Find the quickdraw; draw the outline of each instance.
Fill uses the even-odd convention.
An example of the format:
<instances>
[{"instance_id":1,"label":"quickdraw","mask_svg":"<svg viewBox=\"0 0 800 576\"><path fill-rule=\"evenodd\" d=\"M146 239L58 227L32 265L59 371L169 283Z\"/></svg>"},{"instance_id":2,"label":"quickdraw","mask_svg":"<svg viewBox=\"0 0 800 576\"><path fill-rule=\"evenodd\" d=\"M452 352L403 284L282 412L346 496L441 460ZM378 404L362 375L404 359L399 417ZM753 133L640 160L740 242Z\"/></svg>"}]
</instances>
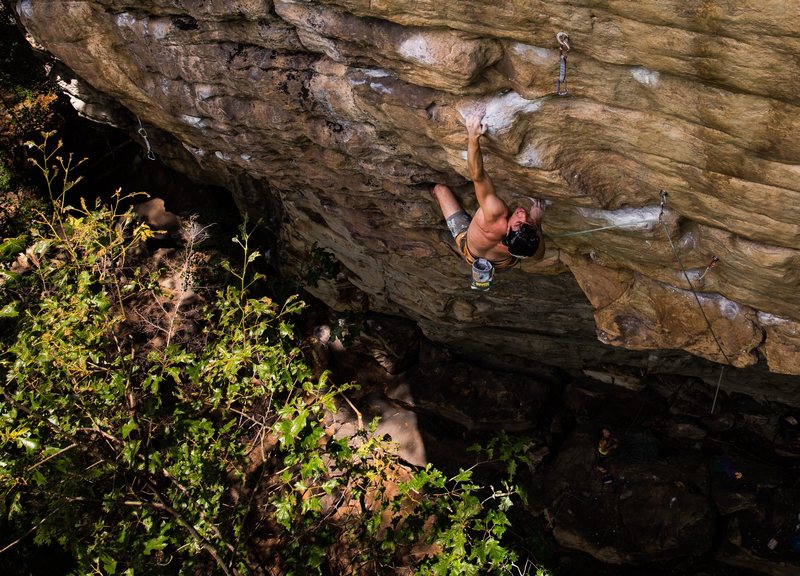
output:
<instances>
[{"instance_id":1,"label":"quickdraw","mask_svg":"<svg viewBox=\"0 0 800 576\"><path fill-rule=\"evenodd\" d=\"M719 262L719 258L718 257L714 255L711 260L710 262L703 272L697 279L698 281L703 279L706 275L708 271L715 267L718 262Z\"/></svg>"},{"instance_id":2,"label":"quickdraw","mask_svg":"<svg viewBox=\"0 0 800 576\"><path fill-rule=\"evenodd\" d=\"M556 37L559 44L560 61L559 70L559 76L556 80L556 94L560 96L564 96L568 95L567 82L567 53L570 50L569 37L565 32L557 32Z\"/></svg>"},{"instance_id":3,"label":"quickdraw","mask_svg":"<svg viewBox=\"0 0 800 576\"><path fill-rule=\"evenodd\" d=\"M137 115L137 118L139 128L137 132L142 138L145 144L147 149L146 153L146 157L150 160L155 160L155 156L152 150L151 145L149 141L147 133L140 119Z\"/></svg>"}]
</instances>

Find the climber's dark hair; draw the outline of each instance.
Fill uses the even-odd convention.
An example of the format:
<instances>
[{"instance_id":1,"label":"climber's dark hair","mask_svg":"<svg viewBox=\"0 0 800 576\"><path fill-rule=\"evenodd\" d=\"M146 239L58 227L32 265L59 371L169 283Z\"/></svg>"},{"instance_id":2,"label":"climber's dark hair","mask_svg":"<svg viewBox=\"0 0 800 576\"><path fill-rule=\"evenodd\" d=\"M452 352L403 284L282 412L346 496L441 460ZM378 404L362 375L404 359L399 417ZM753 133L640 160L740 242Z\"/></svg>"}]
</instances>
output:
<instances>
[{"instance_id":1,"label":"climber's dark hair","mask_svg":"<svg viewBox=\"0 0 800 576\"><path fill-rule=\"evenodd\" d=\"M529 224L522 223L516 230L511 230L502 240L502 244L508 247L509 253L513 256L520 258L525 258L533 256L538 250L540 243L540 239L538 231L536 227Z\"/></svg>"}]
</instances>

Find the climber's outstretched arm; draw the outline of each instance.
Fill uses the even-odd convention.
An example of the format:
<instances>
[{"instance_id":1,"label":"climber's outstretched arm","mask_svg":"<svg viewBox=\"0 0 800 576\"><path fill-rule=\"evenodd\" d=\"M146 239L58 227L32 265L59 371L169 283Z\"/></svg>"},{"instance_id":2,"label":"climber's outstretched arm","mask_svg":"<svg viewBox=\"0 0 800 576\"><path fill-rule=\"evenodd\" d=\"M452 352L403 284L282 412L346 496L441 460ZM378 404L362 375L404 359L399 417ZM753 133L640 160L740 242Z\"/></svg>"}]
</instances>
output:
<instances>
[{"instance_id":1,"label":"climber's outstretched arm","mask_svg":"<svg viewBox=\"0 0 800 576\"><path fill-rule=\"evenodd\" d=\"M485 128L482 124L483 115L477 114L467 118L466 123L468 134L467 163L470 177L473 182L477 199L483 211L488 223L507 215L508 207L496 194L493 182L484 169L482 154L479 141L481 135L485 132Z\"/></svg>"}]
</instances>

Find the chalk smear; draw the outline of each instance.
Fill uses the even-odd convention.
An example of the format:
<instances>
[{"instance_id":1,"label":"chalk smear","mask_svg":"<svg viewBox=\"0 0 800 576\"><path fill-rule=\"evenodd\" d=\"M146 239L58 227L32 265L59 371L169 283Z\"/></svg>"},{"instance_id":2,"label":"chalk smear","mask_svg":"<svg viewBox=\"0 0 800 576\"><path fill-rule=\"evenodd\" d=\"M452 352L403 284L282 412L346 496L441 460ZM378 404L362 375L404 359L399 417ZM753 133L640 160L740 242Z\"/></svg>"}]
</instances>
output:
<instances>
[{"instance_id":1,"label":"chalk smear","mask_svg":"<svg viewBox=\"0 0 800 576\"><path fill-rule=\"evenodd\" d=\"M783 317L760 311L757 313L758 322L765 326L785 326L794 324L796 328L793 332L797 333L800 326L797 322L793 322L791 319Z\"/></svg>"},{"instance_id":2,"label":"chalk smear","mask_svg":"<svg viewBox=\"0 0 800 576\"><path fill-rule=\"evenodd\" d=\"M464 120L473 115L483 113L482 123L490 133L500 132L512 126L518 115L537 112L541 107L543 99L527 100L514 91L510 91L498 96L482 101L473 101L458 108L459 112Z\"/></svg>"},{"instance_id":3,"label":"chalk smear","mask_svg":"<svg viewBox=\"0 0 800 576\"><path fill-rule=\"evenodd\" d=\"M657 86L660 82L660 73L656 71L652 71L642 67L639 67L632 69L631 73L634 79L641 84L651 87Z\"/></svg>"},{"instance_id":4,"label":"chalk smear","mask_svg":"<svg viewBox=\"0 0 800 576\"><path fill-rule=\"evenodd\" d=\"M555 55L555 51L521 43L514 43L511 48L512 52L526 59L526 60L540 62L551 60Z\"/></svg>"},{"instance_id":5,"label":"chalk smear","mask_svg":"<svg viewBox=\"0 0 800 576\"><path fill-rule=\"evenodd\" d=\"M626 208L613 211L588 208L578 208L578 212L585 218L589 220L598 220L609 226L623 226L629 229L649 229L657 222L660 214L660 205L637 208Z\"/></svg>"},{"instance_id":6,"label":"chalk smear","mask_svg":"<svg viewBox=\"0 0 800 576\"><path fill-rule=\"evenodd\" d=\"M420 34L415 34L405 39L398 48L398 53L405 58L425 64L433 64L437 61L432 54L428 43L424 36Z\"/></svg>"}]
</instances>

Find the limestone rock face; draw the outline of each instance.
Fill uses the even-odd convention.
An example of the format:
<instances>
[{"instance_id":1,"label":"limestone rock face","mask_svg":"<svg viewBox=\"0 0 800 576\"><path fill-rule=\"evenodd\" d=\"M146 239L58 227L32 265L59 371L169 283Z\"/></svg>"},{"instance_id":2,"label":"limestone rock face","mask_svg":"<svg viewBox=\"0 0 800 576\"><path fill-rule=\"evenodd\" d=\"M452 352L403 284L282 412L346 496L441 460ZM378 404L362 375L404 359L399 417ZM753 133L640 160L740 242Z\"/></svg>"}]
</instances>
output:
<instances>
[{"instance_id":1,"label":"limestone rock face","mask_svg":"<svg viewBox=\"0 0 800 576\"><path fill-rule=\"evenodd\" d=\"M19 0L16 12L34 40L74 72L61 74L85 114L132 127L146 126L156 155L200 178L229 187L243 211L265 219L282 238L283 269L307 273L312 245L332 255L340 269L308 288L335 308L405 315L418 323L426 335L496 363L534 368L543 364L575 369L611 364L709 374L709 366L693 369L690 354L741 368L763 361L773 373L800 375L800 99L800 4L783 0L657 0L594 2L431 0ZM445 224L425 188L433 181L451 185L469 211L476 207L466 171L464 116L484 110L484 163L502 197L513 203L535 195L549 201L544 227L548 248L545 260L502 273L489 293L470 292L468 268L441 237ZM556 32L569 34L566 98L553 93L560 62ZM797 384L771 385L762 377L757 391L797 403ZM113 115L103 102L121 105Z\"/></svg>"}]
</instances>

